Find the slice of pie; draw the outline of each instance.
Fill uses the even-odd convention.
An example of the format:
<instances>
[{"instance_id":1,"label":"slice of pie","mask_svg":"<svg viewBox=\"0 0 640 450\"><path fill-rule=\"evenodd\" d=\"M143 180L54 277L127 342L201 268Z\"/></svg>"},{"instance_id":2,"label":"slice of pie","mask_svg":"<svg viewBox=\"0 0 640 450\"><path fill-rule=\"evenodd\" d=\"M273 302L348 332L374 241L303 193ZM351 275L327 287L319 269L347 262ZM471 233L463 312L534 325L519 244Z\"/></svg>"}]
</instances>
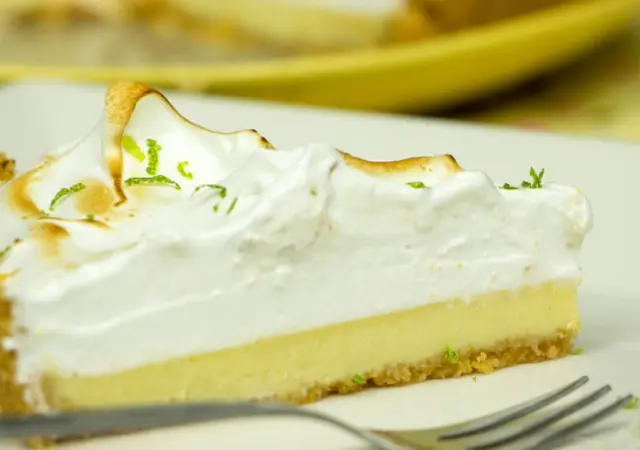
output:
<instances>
[{"instance_id":1,"label":"slice of pie","mask_svg":"<svg viewBox=\"0 0 640 450\"><path fill-rule=\"evenodd\" d=\"M421 39L495 21L568 1L564 0L445 0L152 0L15 0L0 2L0 30L6 45L1 47L5 59L22 61L25 53L38 55L33 61L47 60L53 54L56 64L70 59L84 63L111 63L124 64L175 61L177 54L183 62L211 61L220 58L219 51L228 60L232 58L226 50L244 54L248 51L265 53L272 56L300 52L326 51L378 46Z\"/></svg>"},{"instance_id":2,"label":"slice of pie","mask_svg":"<svg viewBox=\"0 0 640 450\"><path fill-rule=\"evenodd\" d=\"M0 31L10 30L14 33L22 26L35 24L60 25L68 34L69 38L73 37L71 25L90 25L99 29L98 36L104 37L108 30L121 34L137 30L138 37L143 35L139 32L150 25L159 33L156 45L150 44L149 51L165 43L164 35L172 36L176 33L192 37L207 37L212 43L231 42L228 35L232 35L239 46L253 45L302 50L352 48L416 39L432 34L434 30L430 20L410 0L335 0L328 2L321 0L247 0L221 1L199 0L66 0L21 0L10 2L0 2ZM105 45L94 38L93 46L100 50Z\"/></svg>"},{"instance_id":3,"label":"slice of pie","mask_svg":"<svg viewBox=\"0 0 640 450\"><path fill-rule=\"evenodd\" d=\"M329 394L354 392L370 386L391 386L490 371L513 365L559 358L568 353L579 327L576 289L580 281L579 250L592 221L588 202L578 189L544 182L543 173L531 169L531 179L518 186L497 185L481 172L463 170L450 155L420 157L388 162L369 162L320 143L279 151L254 130L217 133L185 120L159 92L138 84L122 83L108 89L104 123L82 140L46 156L38 166L16 177L0 190L0 226L2 297L0 304L0 404L2 412L53 411L96 406L219 399L277 400L298 403L316 401Z\"/></svg>"},{"instance_id":4,"label":"slice of pie","mask_svg":"<svg viewBox=\"0 0 640 450\"><path fill-rule=\"evenodd\" d=\"M174 9L178 14L185 14L204 26L208 24L233 24L243 34L254 37L258 41L279 47L310 50L317 49L333 49L375 46L386 43L415 39L431 35L436 31L429 17L425 15L409 0L247 0L221 1L197 0L169 0L164 4Z\"/></svg>"}]
</instances>

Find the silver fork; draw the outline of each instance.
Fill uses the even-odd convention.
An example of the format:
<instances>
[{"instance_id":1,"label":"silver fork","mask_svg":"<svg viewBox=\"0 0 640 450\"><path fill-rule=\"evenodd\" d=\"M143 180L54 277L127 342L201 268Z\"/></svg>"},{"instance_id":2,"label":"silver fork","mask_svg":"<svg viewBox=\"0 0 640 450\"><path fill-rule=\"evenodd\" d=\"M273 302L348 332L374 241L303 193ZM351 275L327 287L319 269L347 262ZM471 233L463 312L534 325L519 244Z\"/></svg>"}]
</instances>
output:
<instances>
[{"instance_id":1,"label":"silver fork","mask_svg":"<svg viewBox=\"0 0 640 450\"><path fill-rule=\"evenodd\" d=\"M0 437L25 438L42 436L64 440L85 436L100 436L229 419L263 416L291 416L316 420L332 425L358 438L372 448L379 450L439 450L444 449L487 450L516 444L518 449L544 450L554 448L564 443L579 432L611 415L631 402L635 396L631 394L608 403L607 405L554 429L562 420L587 407L611 392L609 384L552 411L534 414L583 387L590 379L584 376L569 384L535 399L497 413L469 422L437 429L412 430L403 432L360 429L330 416L299 407L276 404L260 404L245 402L217 402L144 406L115 409L95 409L55 414L34 414L22 416L0 418ZM533 437L535 442L522 444ZM552 430L541 436L544 430Z\"/></svg>"}]
</instances>

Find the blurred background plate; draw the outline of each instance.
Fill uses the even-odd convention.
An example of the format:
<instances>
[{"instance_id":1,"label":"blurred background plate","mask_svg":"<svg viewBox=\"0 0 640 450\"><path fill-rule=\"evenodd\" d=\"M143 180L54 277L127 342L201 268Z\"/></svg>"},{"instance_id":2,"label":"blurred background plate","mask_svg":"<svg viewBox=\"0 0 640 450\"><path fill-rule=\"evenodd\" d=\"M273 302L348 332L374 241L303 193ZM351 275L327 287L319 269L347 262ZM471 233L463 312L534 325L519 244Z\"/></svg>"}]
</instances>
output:
<instances>
[{"instance_id":1,"label":"blurred background plate","mask_svg":"<svg viewBox=\"0 0 640 450\"><path fill-rule=\"evenodd\" d=\"M16 63L6 61L0 68L0 79L11 79L26 77L51 77L90 82L109 82L123 79L140 81L157 86L270 100L345 108L402 112L423 111L447 107L512 86L563 65L586 53L627 27L638 11L639 0L578 0L515 18L420 42L366 50L356 50L333 54L206 64L124 65L117 66Z\"/></svg>"}]
</instances>

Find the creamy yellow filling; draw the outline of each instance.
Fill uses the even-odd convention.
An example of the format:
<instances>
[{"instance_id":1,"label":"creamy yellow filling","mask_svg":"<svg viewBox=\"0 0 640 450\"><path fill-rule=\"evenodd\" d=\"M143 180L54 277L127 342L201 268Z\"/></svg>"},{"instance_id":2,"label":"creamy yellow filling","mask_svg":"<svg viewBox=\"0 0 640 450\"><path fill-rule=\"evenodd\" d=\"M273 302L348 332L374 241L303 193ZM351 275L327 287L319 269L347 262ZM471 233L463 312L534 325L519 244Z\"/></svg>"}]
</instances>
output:
<instances>
[{"instance_id":1,"label":"creamy yellow filling","mask_svg":"<svg viewBox=\"0 0 640 450\"><path fill-rule=\"evenodd\" d=\"M360 374L372 374L401 363L412 364L432 358L442 358L447 347L461 353L491 348L513 339L544 339L564 329L571 335L580 328L575 285L571 283L548 283L533 287L526 287L514 292L504 292L476 296L469 301L455 300L295 334L275 337L243 346L145 366L132 370L95 377L60 378L53 374L46 375L42 386L48 405L55 408L211 399L252 399L268 397L293 398L311 388L349 380Z\"/></svg>"}]
</instances>

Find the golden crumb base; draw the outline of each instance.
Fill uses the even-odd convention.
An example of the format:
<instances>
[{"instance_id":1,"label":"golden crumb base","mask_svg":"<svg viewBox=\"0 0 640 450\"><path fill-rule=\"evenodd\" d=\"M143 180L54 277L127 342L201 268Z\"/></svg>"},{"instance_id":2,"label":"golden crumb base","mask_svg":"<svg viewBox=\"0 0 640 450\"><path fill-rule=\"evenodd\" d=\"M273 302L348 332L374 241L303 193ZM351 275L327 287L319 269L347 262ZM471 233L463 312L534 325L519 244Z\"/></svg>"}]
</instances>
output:
<instances>
[{"instance_id":1,"label":"golden crumb base","mask_svg":"<svg viewBox=\"0 0 640 450\"><path fill-rule=\"evenodd\" d=\"M538 339L509 339L485 349L469 349L457 353L455 358L441 356L410 364L400 363L362 374L358 379L349 378L328 384L318 384L302 391L276 396L270 399L261 399L260 402L275 401L293 404L306 404L315 402L332 395L345 395L371 388L399 386L417 383L432 379L456 378L474 373L487 374L499 369L521 364L534 363L557 359L566 356L571 349L577 330L572 328L558 330L554 334ZM31 439L25 444L34 449L48 448L63 441L43 437ZM75 440L92 438L87 436Z\"/></svg>"},{"instance_id":2,"label":"golden crumb base","mask_svg":"<svg viewBox=\"0 0 640 450\"><path fill-rule=\"evenodd\" d=\"M300 392L277 396L273 400L287 403L304 404L312 403L334 394L343 395L361 391L367 388L401 386L436 379L456 378L474 373L487 374L499 369L522 364L537 363L564 357L570 352L577 330L572 328L558 330L552 335L539 339L532 338L524 339L508 339L486 349L469 349L447 356L441 356L410 364L400 363L362 374L357 378L351 378L328 384L319 384Z\"/></svg>"},{"instance_id":3,"label":"golden crumb base","mask_svg":"<svg viewBox=\"0 0 640 450\"><path fill-rule=\"evenodd\" d=\"M23 386L15 382L16 364L16 354L12 351L3 350L0 345L0 414L7 414L5 413L17 414L27 412L28 408L24 400ZM6 338L12 336L12 303L8 301L4 296L0 295L0 343ZM7 275L0 275L0 284L6 276Z\"/></svg>"}]
</instances>

